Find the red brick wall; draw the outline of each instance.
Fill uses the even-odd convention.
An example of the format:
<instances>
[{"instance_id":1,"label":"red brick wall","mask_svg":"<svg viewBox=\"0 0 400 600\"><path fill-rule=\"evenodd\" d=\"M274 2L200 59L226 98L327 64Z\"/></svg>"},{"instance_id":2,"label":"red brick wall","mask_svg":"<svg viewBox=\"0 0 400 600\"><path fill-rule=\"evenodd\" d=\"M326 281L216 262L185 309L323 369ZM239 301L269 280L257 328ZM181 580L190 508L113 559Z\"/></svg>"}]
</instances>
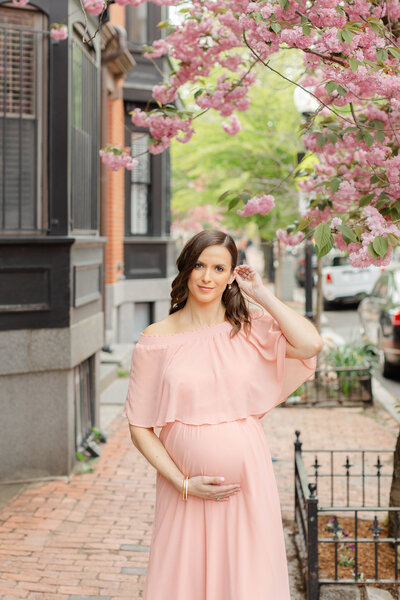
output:
<instances>
[{"instance_id":1,"label":"red brick wall","mask_svg":"<svg viewBox=\"0 0 400 600\"><path fill-rule=\"evenodd\" d=\"M106 235L108 239L105 252L105 272L106 284L116 283L118 273L123 274L123 268L118 272L117 265L118 261L122 266L123 259L124 215L124 185L125 169L114 172L107 169L106 174L107 179L106 186ZM107 114L107 143L112 143L116 145L125 145L124 118L124 109L122 97L118 99L108 99ZM110 8L110 23L125 26L125 7L113 4ZM118 83L122 85L122 80Z\"/></svg>"}]
</instances>

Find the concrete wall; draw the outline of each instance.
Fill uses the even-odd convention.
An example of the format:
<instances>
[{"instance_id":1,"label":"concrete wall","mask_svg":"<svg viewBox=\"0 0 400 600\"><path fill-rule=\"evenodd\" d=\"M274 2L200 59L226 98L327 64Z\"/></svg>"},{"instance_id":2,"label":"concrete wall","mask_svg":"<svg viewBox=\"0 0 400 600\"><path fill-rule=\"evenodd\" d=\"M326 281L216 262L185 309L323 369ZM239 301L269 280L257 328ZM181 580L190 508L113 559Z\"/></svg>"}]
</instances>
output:
<instances>
[{"instance_id":1,"label":"concrete wall","mask_svg":"<svg viewBox=\"0 0 400 600\"><path fill-rule=\"evenodd\" d=\"M99 352L103 338L103 313L98 313L68 328L7 331L0 331L0 479L14 480L53 475L65 475L70 473L76 461L75 451L73 367L95 354L94 397L99 398ZM98 425L98 407L96 402L96 422Z\"/></svg>"},{"instance_id":2,"label":"concrete wall","mask_svg":"<svg viewBox=\"0 0 400 600\"><path fill-rule=\"evenodd\" d=\"M164 318L168 315L170 303L170 296L171 284L175 275L167 279L143 279L127 280L106 286L106 304L107 308L106 317L106 343L110 344L115 343L128 343L136 341L134 338L135 327L135 303L148 302L154 302L154 313L153 320L158 321Z\"/></svg>"}]
</instances>

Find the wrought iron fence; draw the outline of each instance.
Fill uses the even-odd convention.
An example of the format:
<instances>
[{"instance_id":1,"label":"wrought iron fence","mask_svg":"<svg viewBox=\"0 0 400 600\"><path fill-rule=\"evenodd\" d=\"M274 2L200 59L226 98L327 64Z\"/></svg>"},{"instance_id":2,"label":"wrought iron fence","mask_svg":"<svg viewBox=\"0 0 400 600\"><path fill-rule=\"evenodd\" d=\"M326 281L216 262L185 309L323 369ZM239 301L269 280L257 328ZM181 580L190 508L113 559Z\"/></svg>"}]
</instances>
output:
<instances>
[{"instance_id":1,"label":"wrought iron fence","mask_svg":"<svg viewBox=\"0 0 400 600\"><path fill-rule=\"evenodd\" d=\"M303 383L288 399L282 406L302 406L307 405L323 407L340 405L345 406L354 406L372 403L373 399L372 393L371 372L370 366L363 367L326 367L317 369L314 378Z\"/></svg>"},{"instance_id":2,"label":"wrought iron fence","mask_svg":"<svg viewBox=\"0 0 400 600\"><path fill-rule=\"evenodd\" d=\"M75 449L81 451L84 447L87 440L92 434L92 429L95 420L94 407L94 389L93 356L78 365L74 368L74 386L75 408Z\"/></svg>"},{"instance_id":3,"label":"wrought iron fence","mask_svg":"<svg viewBox=\"0 0 400 600\"><path fill-rule=\"evenodd\" d=\"M398 569L399 523L400 506L390 507L382 502L382 497L389 497L393 451L388 449L379 450L303 450L299 431L295 431L294 458L295 521L298 529L297 541L307 588L307 600L318 600L320 583L335 584L400 584ZM389 520L389 513L393 513L394 533L380 538L382 515ZM373 573L366 577L362 570L367 555L369 564L373 563ZM386 571L392 569L393 577L381 577L382 563ZM353 568L351 576L343 576L341 566ZM346 520L348 531L345 535L339 519ZM322 555L324 559L323 572L318 564ZM333 548L323 555L323 545ZM321 535L321 531L329 531L331 535ZM321 461L321 455L326 455L327 461ZM382 561L383 547L387 553ZM372 535L366 536L365 531L371 531Z\"/></svg>"}]
</instances>

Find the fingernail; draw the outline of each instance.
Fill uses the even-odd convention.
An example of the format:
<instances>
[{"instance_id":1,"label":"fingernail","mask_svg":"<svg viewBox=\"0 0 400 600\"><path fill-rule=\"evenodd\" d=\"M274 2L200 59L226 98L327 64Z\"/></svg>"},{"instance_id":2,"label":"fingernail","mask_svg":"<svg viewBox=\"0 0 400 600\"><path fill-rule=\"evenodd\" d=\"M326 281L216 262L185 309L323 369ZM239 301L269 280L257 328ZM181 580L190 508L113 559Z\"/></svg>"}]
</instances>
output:
<instances>
[{"instance_id":1,"label":"fingernail","mask_svg":"<svg viewBox=\"0 0 400 600\"><path fill-rule=\"evenodd\" d=\"M224 481L224 477L220 477L220 481Z\"/></svg>"}]
</instances>

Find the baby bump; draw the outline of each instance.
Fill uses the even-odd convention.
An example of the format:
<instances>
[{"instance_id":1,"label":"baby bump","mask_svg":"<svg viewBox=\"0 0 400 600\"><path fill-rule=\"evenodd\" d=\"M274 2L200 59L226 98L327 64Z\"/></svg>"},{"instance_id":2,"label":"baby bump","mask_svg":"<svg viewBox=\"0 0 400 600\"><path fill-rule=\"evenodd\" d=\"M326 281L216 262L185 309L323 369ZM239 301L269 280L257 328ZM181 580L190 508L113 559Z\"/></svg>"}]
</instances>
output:
<instances>
[{"instance_id":1,"label":"baby bump","mask_svg":"<svg viewBox=\"0 0 400 600\"><path fill-rule=\"evenodd\" d=\"M259 440L261 426L257 418L252 417L239 420L214 424L190 425L175 421L164 426L160 434L160 439L170 456L181 471L192 476L198 475L225 476L225 483L239 483L243 480L249 458L255 449L253 445L259 445Z\"/></svg>"}]
</instances>

